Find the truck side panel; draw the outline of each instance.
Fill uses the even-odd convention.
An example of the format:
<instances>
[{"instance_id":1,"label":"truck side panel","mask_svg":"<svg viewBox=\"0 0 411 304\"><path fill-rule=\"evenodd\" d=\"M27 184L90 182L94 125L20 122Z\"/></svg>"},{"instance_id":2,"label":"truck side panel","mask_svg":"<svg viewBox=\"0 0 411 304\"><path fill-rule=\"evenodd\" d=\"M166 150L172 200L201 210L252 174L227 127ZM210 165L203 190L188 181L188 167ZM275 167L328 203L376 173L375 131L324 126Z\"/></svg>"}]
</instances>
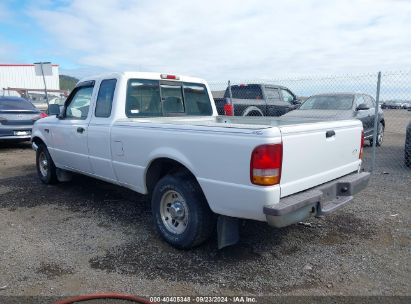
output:
<instances>
[{"instance_id":1,"label":"truck side panel","mask_svg":"<svg viewBox=\"0 0 411 304\"><path fill-rule=\"evenodd\" d=\"M134 122L126 123L117 123L112 127L111 140L113 159L113 166L120 184L142 193L147 193L145 181L146 170L151 162L158 158L169 158L179 162L192 172L197 179L205 194L211 209L217 213L231 216L264 220L263 205L278 201L280 193L278 186L270 187L263 187L252 185L250 181L250 157L254 147L266 143L279 143L281 139L278 129L272 129L272 132L277 132L277 137L269 138L257 135L250 130L217 130L213 128L208 128L207 132L200 128L183 126L173 126L138 123Z\"/></svg>"}]
</instances>

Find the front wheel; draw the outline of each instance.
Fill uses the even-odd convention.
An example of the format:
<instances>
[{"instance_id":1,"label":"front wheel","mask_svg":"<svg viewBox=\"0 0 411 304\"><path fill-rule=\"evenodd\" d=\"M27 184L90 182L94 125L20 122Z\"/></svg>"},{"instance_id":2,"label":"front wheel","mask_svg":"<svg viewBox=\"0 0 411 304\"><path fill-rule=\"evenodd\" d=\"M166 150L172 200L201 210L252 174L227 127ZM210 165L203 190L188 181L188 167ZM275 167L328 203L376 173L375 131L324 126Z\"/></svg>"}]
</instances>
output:
<instances>
[{"instance_id":1,"label":"front wheel","mask_svg":"<svg viewBox=\"0 0 411 304\"><path fill-rule=\"evenodd\" d=\"M177 174L173 175L168 175L164 177L157 183L152 196L152 211L156 227L161 237L173 246L178 248L185 249L191 248L200 244L207 240L211 235L215 226L215 218L198 183L192 177L182 174Z\"/></svg>"},{"instance_id":2,"label":"front wheel","mask_svg":"<svg viewBox=\"0 0 411 304\"><path fill-rule=\"evenodd\" d=\"M40 144L36 152L36 166L38 175L41 181L46 184L53 184L57 182L57 178L56 169L55 165L51 157L47 148L44 144Z\"/></svg>"},{"instance_id":3,"label":"front wheel","mask_svg":"<svg viewBox=\"0 0 411 304\"><path fill-rule=\"evenodd\" d=\"M381 146L383 142L384 136L384 125L380 122L378 126L377 137L376 146ZM373 144L373 140L371 137L370 142L371 147Z\"/></svg>"}]
</instances>

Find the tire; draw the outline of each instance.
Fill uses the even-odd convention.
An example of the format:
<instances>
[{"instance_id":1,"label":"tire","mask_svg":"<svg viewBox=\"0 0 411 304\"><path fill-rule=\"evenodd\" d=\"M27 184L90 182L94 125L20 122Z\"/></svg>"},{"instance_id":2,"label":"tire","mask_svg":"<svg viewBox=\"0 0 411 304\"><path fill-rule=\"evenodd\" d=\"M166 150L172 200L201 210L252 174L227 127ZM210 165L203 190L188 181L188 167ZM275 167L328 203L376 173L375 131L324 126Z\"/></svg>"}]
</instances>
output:
<instances>
[{"instance_id":1,"label":"tire","mask_svg":"<svg viewBox=\"0 0 411 304\"><path fill-rule=\"evenodd\" d=\"M46 184L53 184L57 183L57 179L56 168L47 148L44 144L40 144L36 152L36 163L37 173L41 181Z\"/></svg>"},{"instance_id":2,"label":"tire","mask_svg":"<svg viewBox=\"0 0 411 304\"><path fill-rule=\"evenodd\" d=\"M167 242L173 246L180 249L188 249L199 245L207 240L211 235L216 225L215 216L209 207L205 197L201 189L196 180L189 176L184 174L175 174L173 175L167 175L160 180L155 186L152 197L152 211L156 228L161 237Z\"/></svg>"},{"instance_id":3,"label":"tire","mask_svg":"<svg viewBox=\"0 0 411 304\"><path fill-rule=\"evenodd\" d=\"M405 164L406 166L411 168L411 156L406 150L405 152L405 159L404 157Z\"/></svg>"},{"instance_id":4,"label":"tire","mask_svg":"<svg viewBox=\"0 0 411 304\"><path fill-rule=\"evenodd\" d=\"M377 139L376 146L382 146L383 141L384 137L384 129L385 129L383 124L381 123L383 122L379 122L378 129ZM373 140L371 136L370 142L370 146L374 145L373 144Z\"/></svg>"}]
</instances>

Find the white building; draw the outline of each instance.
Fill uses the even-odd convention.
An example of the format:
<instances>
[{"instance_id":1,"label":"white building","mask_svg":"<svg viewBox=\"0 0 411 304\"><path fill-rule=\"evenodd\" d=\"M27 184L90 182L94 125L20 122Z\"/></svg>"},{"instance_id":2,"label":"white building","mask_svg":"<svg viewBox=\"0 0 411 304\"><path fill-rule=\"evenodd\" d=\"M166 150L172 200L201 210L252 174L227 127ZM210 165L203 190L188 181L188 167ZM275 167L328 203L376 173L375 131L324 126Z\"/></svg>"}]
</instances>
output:
<instances>
[{"instance_id":1,"label":"white building","mask_svg":"<svg viewBox=\"0 0 411 304\"><path fill-rule=\"evenodd\" d=\"M15 90L6 90L9 88L15 88L31 90L44 90L44 84L42 76L37 76L35 72L35 66L32 64L0 64L0 95L20 96ZM59 81L59 65L53 64L52 67L52 76L45 76L46 84L48 90L60 90Z\"/></svg>"}]
</instances>

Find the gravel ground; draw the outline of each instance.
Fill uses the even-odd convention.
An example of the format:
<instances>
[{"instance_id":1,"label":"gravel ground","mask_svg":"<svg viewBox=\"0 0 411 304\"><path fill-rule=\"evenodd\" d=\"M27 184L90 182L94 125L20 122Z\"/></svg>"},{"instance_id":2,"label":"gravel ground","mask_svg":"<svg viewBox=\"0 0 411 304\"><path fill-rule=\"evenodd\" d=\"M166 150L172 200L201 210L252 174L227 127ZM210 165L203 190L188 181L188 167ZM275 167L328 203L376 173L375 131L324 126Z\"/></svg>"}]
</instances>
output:
<instances>
[{"instance_id":1,"label":"gravel ground","mask_svg":"<svg viewBox=\"0 0 411 304\"><path fill-rule=\"evenodd\" d=\"M352 295L411 295L410 238L411 190L411 172L402 162L405 125L411 117L411 112L401 111L387 112L387 130L384 146L378 149L378 167L369 187L357 196L354 203L326 218L309 220L303 225L296 225L281 229L274 229L261 222L248 221L243 224L241 244L220 251L216 250L216 237L201 247L188 251L176 250L159 239L154 230L147 198L125 189L83 176L76 176L72 182L49 186L43 185L36 176L34 153L28 144L0 144L0 296L28 295L62 296L101 291L125 292L144 296L163 295ZM369 161L370 148L366 148L366 161Z\"/></svg>"}]
</instances>

